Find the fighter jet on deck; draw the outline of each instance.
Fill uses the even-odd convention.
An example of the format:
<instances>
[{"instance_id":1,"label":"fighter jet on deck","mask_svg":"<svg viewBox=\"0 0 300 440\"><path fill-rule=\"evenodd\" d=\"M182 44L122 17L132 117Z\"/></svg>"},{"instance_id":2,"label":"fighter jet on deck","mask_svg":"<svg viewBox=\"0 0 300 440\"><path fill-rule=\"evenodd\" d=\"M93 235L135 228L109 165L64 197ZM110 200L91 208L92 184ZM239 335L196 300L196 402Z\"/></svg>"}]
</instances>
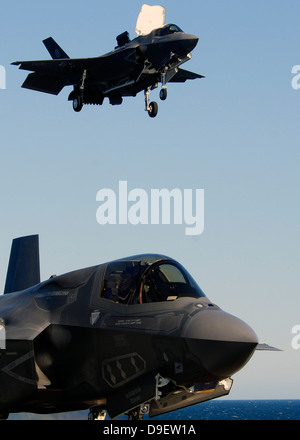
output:
<instances>
[{"instance_id":1,"label":"fighter jet on deck","mask_svg":"<svg viewBox=\"0 0 300 440\"><path fill-rule=\"evenodd\" d=\"M145 97L145 109L151 117L156 117L159 108L155 101L150 102L149 97L150 91L155 89L161 82L160 99L164 101L167 97L167 82L184 82L189 79L201 78L204 76L181 69L179 66L192 58L190 53L198 43L198 37L184 33L176 24L164 24L165 12L164 7L143 5L137 21L136 30L138 37L130 41L129 32L124 32L117 37L117 47L112 51L100 57L91 58L71 59L51 37L43 41L53 59L41 61L18 61L11 64L20 65L20 69L32 71L27 77L22 87L47 93L58 95L64 86L73 86L73 90L69 95L68 100L73 101L73 108L77 113L81 110L84 104L93 104L102 105L105 97L109 99L110 104L115 105L121 104L124 96L136 96L140 91L144 91Z\"/></svg>"},{"instance_id":2,"label":"fighter jet on deck","mask_svg":"<svg viewBox=\"0 0 300 440\"><path fill-rule=\"evenodd\" d=\"M9 413L28 412L43 414L90 409L90 419L100 419L106 411L113 418L125 413L132 419L141 419L146 412L151 417L228 394L232 384L231 376L248 362L258 344L257 336L247 324L222 310L207 297L186 270L177 261L162 255L138 255L56 276L40 283L39 243L37 235L13 239L4 293L0 298L0 418L7 418Z\"/></svg>"}]
</instances>

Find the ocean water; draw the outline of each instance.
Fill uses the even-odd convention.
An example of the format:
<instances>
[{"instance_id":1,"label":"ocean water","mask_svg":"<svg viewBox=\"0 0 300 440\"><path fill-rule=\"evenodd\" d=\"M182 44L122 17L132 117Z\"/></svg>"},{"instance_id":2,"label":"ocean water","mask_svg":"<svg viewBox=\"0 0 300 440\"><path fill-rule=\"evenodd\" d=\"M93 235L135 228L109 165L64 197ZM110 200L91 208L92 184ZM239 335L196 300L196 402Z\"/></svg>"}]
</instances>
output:
<instances>
[{"instance_id":1,"label":"ocean water","mask_svg":"<svg viewBox=\"0 0 300 440\"><path fill-rule=\"evenodd\" d=\"M239 420L300 420L300 400L219 400L207 402L157 417L152 420Z\"/></svg>"},{"instance_id":2,"label":"ocean water","mask_svg":"<svg viewBox=\"0 0 300 440\"><path fill-rule=\"evenodd\" d=\"M219 399L206 402L169 413L149 419L146 415L145 420L159 421L160 420L174 421L217 420L300 420L300 400L223 400ZM11 414L8 419L12 420L87 420L88 415L88 411L80 411L66 413L46 415L28 414ZM127 416L122 416L116 420L128 420ZM110 420L108 416L105 420Z\"/></svg>"}]
</instances>

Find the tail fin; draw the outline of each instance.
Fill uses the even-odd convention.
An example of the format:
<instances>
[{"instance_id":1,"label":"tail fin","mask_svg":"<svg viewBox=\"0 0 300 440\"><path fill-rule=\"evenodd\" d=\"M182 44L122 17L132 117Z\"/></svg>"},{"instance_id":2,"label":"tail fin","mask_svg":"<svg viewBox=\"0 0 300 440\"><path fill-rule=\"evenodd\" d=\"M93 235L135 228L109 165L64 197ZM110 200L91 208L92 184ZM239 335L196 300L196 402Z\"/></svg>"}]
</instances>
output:
<instances>
[{"instance_id":1,"label":"tail fin","mask_svg":"<svg viewBox=\"0 0 300 440\"><path fill-rule=\"evenodd\" d=\"M39 283L40 281L39 245L39 235L33 235L31 236L21 237L13 240L12 245L4 293L9 293L25 289Z\"/></svg>"},{"instance_id":2,"label":"tail fin","mask_svg":"<svg viewBox=\"0 0 300 440\"><path fill-rule=\"evenodd\" d=\"M52 37L50 37L42 41L53 59L68 59L69 57L63 50L55 41Z\"/></svg>"}]
</instances>

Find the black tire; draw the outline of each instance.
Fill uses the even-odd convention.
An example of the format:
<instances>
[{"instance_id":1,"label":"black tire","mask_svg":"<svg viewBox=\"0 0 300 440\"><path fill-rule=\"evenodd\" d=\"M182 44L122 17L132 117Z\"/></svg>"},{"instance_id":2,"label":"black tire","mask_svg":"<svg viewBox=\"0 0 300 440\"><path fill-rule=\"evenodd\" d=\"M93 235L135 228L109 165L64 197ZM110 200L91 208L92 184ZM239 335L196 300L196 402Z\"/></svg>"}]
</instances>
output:
<instances>
[{"instance_id":1,"label":"black tire","mask_svg":"<svg viewBox=\"0 0 300 440\"><path fill-rule=\"evenodd\" d=\"M157 117L156 116L158 112L158 104L154 101L150 103L148 113L151 118Z\"/></svg>"},{"instance_id":2,"label":"black tire","mask_svg":"<svg viewBox=\"0 0 300 440\"><path fill-rule=\"evenodd\" d=\"M76 95L73 100L73 108L75 112L80 112L83 106L83 100L82 96L78 95Z\"/></svg>"},{"instance_id":3,"label":"black tire","mask_svg":"<svg viewBox=\"0 0 300 440\"><path fill-rule=\"evenodd\" d=\"M160 91L159 95L161 100L163 101L166 100L167 96L167 90L166 88L162 88Z\"/></svg>"}]
</instances>

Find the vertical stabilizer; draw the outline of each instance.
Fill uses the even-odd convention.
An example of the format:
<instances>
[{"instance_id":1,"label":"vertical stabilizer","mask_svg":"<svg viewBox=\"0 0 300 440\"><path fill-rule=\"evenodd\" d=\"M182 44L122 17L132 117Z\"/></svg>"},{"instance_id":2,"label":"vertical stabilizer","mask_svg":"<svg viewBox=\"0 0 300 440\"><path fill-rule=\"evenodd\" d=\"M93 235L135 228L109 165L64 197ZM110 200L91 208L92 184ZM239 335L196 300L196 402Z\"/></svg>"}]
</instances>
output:
<instances>
[{"instance_id":1,"label":"vertical stabilizer","mask_svg":"<svg viewBox=\"0 0 300 440\"><path fill-rule=\"evenodd\" d=\"M9 293L26 289L40 282L40 273L39 250L39 235L33 235L31 236L21 237L13 240L7 274L4 293Z\"/></svg>"},{"instance_id":2,"label":"vertical stabilizer","mask_svg":"<svg viewBox=\"0 0 300 440\"><path fill-rule=\"evenodd\" d=\"M56 42L52 37L46 38L48 39L43 40L43 42L48 51L54 60L55 59L68 59L69 57L64 51Z\"/></svg>"}]
</instances>

